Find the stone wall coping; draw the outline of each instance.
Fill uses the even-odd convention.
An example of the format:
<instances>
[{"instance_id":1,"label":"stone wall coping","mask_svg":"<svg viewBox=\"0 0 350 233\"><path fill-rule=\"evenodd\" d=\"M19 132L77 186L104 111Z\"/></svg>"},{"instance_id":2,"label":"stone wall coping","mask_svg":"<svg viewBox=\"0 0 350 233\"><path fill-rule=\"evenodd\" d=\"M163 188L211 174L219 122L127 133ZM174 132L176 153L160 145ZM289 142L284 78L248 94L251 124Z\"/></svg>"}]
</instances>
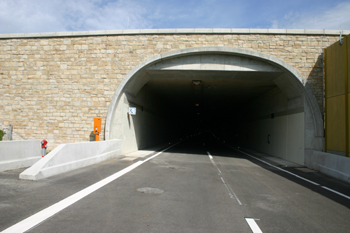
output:
<instances>
[{"instance_id":1,"label":"stone wall coping","mask_svg":"<svg viewBox=\"0 0 350 233\"><path fill-rule=\"evenodd\" d=\"M224 28L182 28L180 29L139 29L117 30L86 31L58 32L36 33L3 34L0 34L0 39L28 38L41 38L64 37L74 37L97 36L127 35L131 35L174 34L263 34L296 35L340 35L340 31L344 35L350 34L350 30L330 30L308 29L252 29L238 28L234 29Z\"/></svg>"}]
</instances>

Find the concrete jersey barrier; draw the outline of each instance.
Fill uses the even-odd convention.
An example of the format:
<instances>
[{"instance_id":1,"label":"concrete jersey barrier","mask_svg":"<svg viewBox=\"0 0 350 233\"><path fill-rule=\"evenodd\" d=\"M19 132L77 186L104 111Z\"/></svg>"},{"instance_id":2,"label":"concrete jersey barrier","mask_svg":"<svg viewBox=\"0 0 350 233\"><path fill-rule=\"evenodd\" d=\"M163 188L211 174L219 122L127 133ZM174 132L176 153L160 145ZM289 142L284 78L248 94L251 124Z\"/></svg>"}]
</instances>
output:
<instances>
[{"instance_id":1,"label":"concrete jersey barrier","mask_svg":"<svg viewBox=\"0 0 350 233\"><path fill-rule=\"evenodd\" d=\"M37 162L41 157L41 147L40 140L25 140L21 141L0 141L0 172L3 171L21 168L30 166Z\"/></svg>"},{"instance_id":2,"label":"concrete jersey barrier","mask_svg":"<svg viewBox=\"0 0 350 233\"><path fill-rule=\"evenodd\" d=\"M21 173L19 177L21 179L33 180L37 180L56 175L70 171L90 165L103 161L110 158L116 157L121 155L121 140L117 139L112 140L93 142L87 142L66 144L62 144L57 147L47 155L32 166Z\"/></svg>"},{"instance_id":3,"label":"concrete jersey barrier","mask_svg":"<svg viewBox=\"0 0 350 233\"><path fill-rule=\"evenodd\" d=\"M308 167L315 170L346 182L350 183L350 158L328 153L317 151L312 151L306 158L305 162Z\"/></svg>"}]
</instances>

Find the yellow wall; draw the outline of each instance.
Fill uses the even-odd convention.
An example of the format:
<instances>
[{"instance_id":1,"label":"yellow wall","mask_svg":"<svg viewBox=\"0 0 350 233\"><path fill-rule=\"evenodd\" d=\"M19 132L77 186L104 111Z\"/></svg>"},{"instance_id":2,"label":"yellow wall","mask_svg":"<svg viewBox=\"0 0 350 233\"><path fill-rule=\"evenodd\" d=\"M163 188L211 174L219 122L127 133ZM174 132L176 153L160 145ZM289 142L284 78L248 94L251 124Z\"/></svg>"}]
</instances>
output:
<instances>
[{"instance_id":1,"label":"yellow wall","mask_svg":"<svg viewBox=\"0 0 350 233\"><path fill-rule=\"evenodd\" d=\"M350 109L349 102L350 79L349 70L349 62L350 52L349 48L350 40L350 36L345 36L343 45L338 41L325 49L325 98L326 108L325 112L326 128L326 151L331 151L343 153L343 154L348 156L350 143L349 132L349 118L350 114L349 109Z\"/></svg>"}]
</instances>

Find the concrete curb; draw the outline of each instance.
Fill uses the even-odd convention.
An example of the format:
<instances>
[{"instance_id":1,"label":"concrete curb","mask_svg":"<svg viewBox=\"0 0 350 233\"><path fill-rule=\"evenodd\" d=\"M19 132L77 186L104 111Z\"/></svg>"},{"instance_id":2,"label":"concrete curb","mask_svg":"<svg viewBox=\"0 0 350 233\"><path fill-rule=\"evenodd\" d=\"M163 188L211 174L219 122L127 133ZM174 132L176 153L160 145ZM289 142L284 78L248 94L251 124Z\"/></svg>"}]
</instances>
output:
<instances>
[{"instance_id":1,"label":"concrete curb","mask_svg":"<svg viewBox=\"0 0 350 233\"><path fill-rule=\"evenodd\" d=\"M21 173L19 176L20 179L37 180L60 174L80 168L84 167L112 158L116 157L121 156L121 140L117 139L105 141L95 142L87 142L67 144L62 144L57 147L51 152L32 166Z\"/></svg>"},{"instance_id":2,"label":"concrete curb","mask_svg":"<svg viewBox=\"0 0 350 233\"><path fill-rule=\"evenodd\" d=\"M308 167L315 170L343 181L350 183L350 158L329 153L322 152L318 151L312 151L312 153L309 153L305 154L306 158L305 157L306 164Z\"/></svg>"},{"instance_id":3,"label":"concrete curb","mask_svg":"<svg viewBox=\"0 0 350 233\"><path fill-rule=\"evenodd\" d=\"M39 140L25 140L21 141L0 141L0 172L3 171L21 168L30 166L37 162L41 157L41 145Z\"/></svg>"}]
</instances>

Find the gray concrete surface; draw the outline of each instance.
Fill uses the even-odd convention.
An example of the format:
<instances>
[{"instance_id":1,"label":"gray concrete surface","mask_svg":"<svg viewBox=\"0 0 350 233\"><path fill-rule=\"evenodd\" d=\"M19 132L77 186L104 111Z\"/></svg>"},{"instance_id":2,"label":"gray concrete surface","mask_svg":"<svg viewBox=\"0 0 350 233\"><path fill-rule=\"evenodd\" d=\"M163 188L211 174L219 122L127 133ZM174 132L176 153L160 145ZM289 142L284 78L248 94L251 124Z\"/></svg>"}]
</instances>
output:
<instances>
[{"instance_id":1,"label":"gray concrete surface","mask_svg":"<svg viewBox=\"0 0 350 233\"><path fill-rule=\"evenodd\" d=\"M214 34L223 34L227 33L248 34L254 33L265 34L291 34L304 35L302 34L311 35L339 35L339 30L326 30L304 29L246 29L212 28L202 28L204 29L196 28L190 28L186 29L139 29L117 30L86 31L72 32L59 32L37 33L29 33L7 34L0 34L0 38L29 38L62 37L86 36L99 35L117 35L152 34L195 34L199 33ZM343 34L349 34L350 30L341 30Z\"/></svg>"},{"instance_id":2,"label":"gray concrete surface","mask_svg":"<svg viewBox=\"0 0 350 233\"><path fill-rule=\"evenodd\" d=\"M60 212L29 231L30 232L194 232L252 232L244 218L249 217L255 219L262 232L348 232L350 224L346 217L350 214L350 200L330 192L320 186L325 186L350 196L350 185L315 172L303 172L300 167L282 167L287 171L318 183L317 186L268 165L236 151L209 135L198 135L187 140L154 158ZM144 158L140 158L130 161L124 157L110 160L60 176L56 176L35 182L31 182L17 179L18 171L4 172L0 173L0 181L4 188L0 188L1 206L0 231L52 204ZM242 204L228 194L233 191ZM232 190L230 192L223 183L221 177ZM211 154L216 167L213 164L207 153ZM275 165L284 161L269 161Z\"/></svg>"},{"instance_id":3,"label":"gray concrete surface","mask_svg":"<svg viewBox=\"0 0 350 233\"><path fill-rule=\"evenodd\" d=\"M22 141L0 141L0 172L2 171L20 168L27 167L32 165L38 161L41 157L41 145L40 140L24 140Z\"/></svg>"},{"instance_id":4,"label":"gray concrete surface","mask_svg":"<svg viewBox=\"0 0 350 233\"><path fill-rule=\"evenodd\" d=\"M350 159L349 157L341 156L334 154L316 151L311 151L311 152L307 154L306 161L306 165L310 168L336 178L350 183Z\"/></svg>"},{"instance_id":5,"label":"gray concrete surface","mask_svg":"<svg viewBox=\"0 0 350 233\"><path fill-rule=\"evenodd\" d=\"M102 161L108 159L122 155L121 154L121 140L117 139L112 140L92 142L84 142L78 143L62 144L57 147L43 158L24 171L19 175L20 179L37 180L60 174L83 167L91 165Z\"/></svg>"}]
</instances>

